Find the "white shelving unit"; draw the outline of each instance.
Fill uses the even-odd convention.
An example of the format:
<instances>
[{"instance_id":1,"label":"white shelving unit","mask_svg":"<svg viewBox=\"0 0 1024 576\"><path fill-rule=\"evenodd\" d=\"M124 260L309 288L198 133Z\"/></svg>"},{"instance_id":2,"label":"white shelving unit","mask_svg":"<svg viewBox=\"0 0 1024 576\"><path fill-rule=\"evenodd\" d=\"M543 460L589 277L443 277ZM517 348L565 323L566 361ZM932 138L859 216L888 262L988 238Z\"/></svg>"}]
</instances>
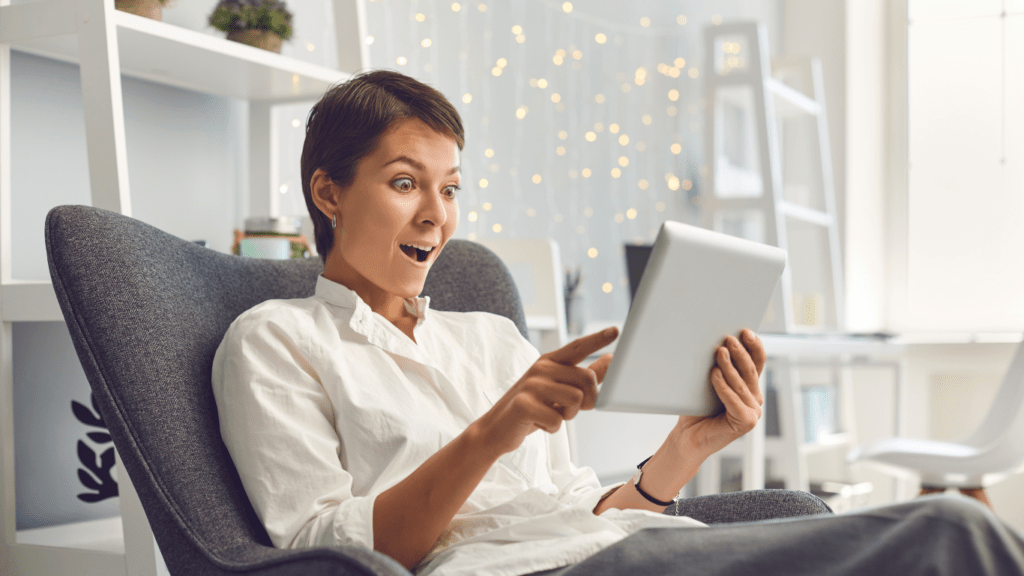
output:
<instances>
[{"instance_id":1,"label":"white shelving unit","mask_svg":"<svg viewBox=\"0 0 1024 576\"><path fill-rule=\"evenodd\" d=\"M270 112L276 105L317 100L329 86L350 76L345 72L369 68L363 0L325 0L333 3L340 70L326 68L208 35L115 10L113 0L41 0L11 5L9 0L0 0L0 509L2 513L0 548L0 574L151 575L161 571L162 564L144 513L119 459L117 463L122 517L25 531L16 531L13 404L13 322L64 322L51 283L12 278L11 102L11 49L80 66L92 205L131 216L121 78L127 76L178 88L249 102L249 189L236 191L248 202L247 215L277 215L276 195L271 192L277 163L272 161L275 138Z\"/></svg>"}]
</instances>

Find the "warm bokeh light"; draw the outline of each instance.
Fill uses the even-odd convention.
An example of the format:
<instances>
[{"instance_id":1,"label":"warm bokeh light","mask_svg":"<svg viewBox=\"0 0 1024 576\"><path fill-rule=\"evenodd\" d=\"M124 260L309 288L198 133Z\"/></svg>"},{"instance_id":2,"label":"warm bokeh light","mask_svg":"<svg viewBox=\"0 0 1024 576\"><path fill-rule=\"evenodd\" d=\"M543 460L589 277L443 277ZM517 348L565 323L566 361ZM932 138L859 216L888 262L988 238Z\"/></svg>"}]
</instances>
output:
<instances>
[{"instance_id":1,"label":"warm bokeh light","mask_svg":"<svg viewBox=\"0 0 1024 576\"><path fill-rule=\"evenodd\" d=\"M581 174L584 178L588 178L592 175L592 171L588 168L585 168L581 170Z\"/></svg>"},{"instance_id":2,"label":"warm bokeh light","mask_svg":"<svg viewBox=\"0 0 1024 576\"><path fill-rule=\"evenodd\" d=\"M588 249L587 254L590 258L596 258L598 255L598 250L594 247L592 247Z\"/></svg>"},{"instance_id":3,"label":"warm bokeh light","mask_svg":"<svg viewBox=\"0 0 1024 576\"><path fill-rule=\"evenodd\" d=\"M558 132L558 138L562 140L564 140L568 138L568 133L564 130L562 130Z\"/></svg>"},{"instance_id":4,"label":"warm bokeh light","mask_svg":"<svg viewBox=\"0 0 1024 576\"><path fill-rule=\"evenodd\" d=\"M489 182L485 179L480 179L478 183L479 187L482 188L487 188Z\"/></svg>"},{"instance_id":5,"label":"warm bokeh light","mask_svg":"<svg viewBox=\"0 0 1024 576\"><path fill-rule=\"evenodd\" d=\"M596 133L592 131L588 131L585 135L585 139L589 142L594 142L596 139Z\"/></svg>"},{"instance_id":6,"label":"warm bokeh light","mask_svg":"<svg viewBox=\"0 0 1024 576\"><path fill-rule=\"evenodd\" d=\"M492 208L492 204L489 202L485 202L482 204L482 208L486 211L490 211Z\"/></svg>"},{"instance_id":7,"label":"warm bokeh light","mask_svg":"<svg viewBox=\"0 0 1024 576\"><path fill-rule=\"evenodd\" d=\"M602 286L602 290L603 292L608 293L612 292L613 288L612 284L608 282L605 282Z\"/></svg>"},{"instance_id":8,"label":"warm bokeh light","mask_svg":"<svg viewBox=\"0 0 1024 576\"><path fill-rule=\"evenodd\" d=\"M424 22L426 18L424 14L422 13L417 13L415 16L415 20L418 22Z\"/></svg>"},{"instance_id":9,"label":"warm bokeh light","mask_svg":"<svg viewBox=\"0 0 1024 576\"><path fill-rule=\"evenodd\" d=\"M624 146L628 145L629 141L629 137L627 135L623 134L623 135L619 136L618 141L620 145Z\"/></svg>"},{"instance_id":10,"label":"warm bokeh light","mask_svg":"<svg viewBox=\"0 0 1024 576\"><path fill-rule=\"evenodd\" d=\"M617 167L611 170L611 176L614 178L619 178L621 175L621 169Z\"/></svg>"},{"instance_id":11,"label":"warm bokeh light","mask_svg":"<svg viewBox=\"0 0 1024 576\"><path fill-rule=\"evenodd\" d=\"M680 154L682 150L682 146L678 143L675 143L670 146L670 151L674 154Z\"/></svg>"},{"instance_id":12,"label":"warm bokeh light","mask_svg":"<svg viewBox=\"0 0 1024 576\"><path fill-rule=\"evenodd\" d=\"M637 211L633 208L631 208L627 210L626 215L628 219L635 219L637 215Z\"/></svg>"},{"instance_id":13,"label":"warm bokeh light","mask_svg":"<svg viewBox=\"0 0 1024 576\"><path fill-rule=\"evenodd\" d=\"M492 158L494 155L494 150L489 148L487 149L486 149L484 153L487 158Z\"/></svg>"},{"instance_id":14,"label":"warm bokeh light","mask_svg":"<svg viewBox=\"0 0 1024 576\"><path fill-rule=\"evenodd\" d=\"M502 229L502 226L499 224L494 224L492 228L492 230L496 233L500 233Z\"/></svg>"},{"instance_id":15,"label":"warm bokeh light","mask_svg":"<svg viewBox=\"0 0 1024 576\"><path fill-rule=\"evenodd\" d=\"M540 184L542 180L542 176L539 174L534 174L531 179L534 184Z\"/></svg>"},{"instance_id":16,"label":"warm bokeh light","mask_svg":"<svg viewBox=\"0 0 1024 576\"><path fill-rule=\"evenodd\" d=\"M565 2L562 4L562 8L565 13L571 13L573 9L573 6L571 2Z\"/></svg>"},{"instance_id":17,"label":"warm bokeh light","mask_svg":"<svg viewBox=\"0 0 1024 576\"><path fill-rule=\"evenodd\" d=\"M472 95L468 93L465 93L462 98L462 102L467 104L471 102L472 100Z\"/></svg>"},{"instance_id":18,"label":"warm bokeh light","mask_svg":"<svg viewBox=\"0 0 1024 576\"><path fill-rule=\"evenodd\" d=\"M470 211L467 215L467 217L468 221L473 222L477 221L478 217L478 213L474 211Z\"/></svg>"},{"instance_id":19,"label":"warm bokeh light","mask_svg":"<svg viewBox=\"0 0 1024 576\"><path fill-rule=\"evenodd\" d=\"M606 35L602 33L599 33L595 35L595 40L598 44L602 44L606 43L607 39Z\"/></svg>"}]
</instances>

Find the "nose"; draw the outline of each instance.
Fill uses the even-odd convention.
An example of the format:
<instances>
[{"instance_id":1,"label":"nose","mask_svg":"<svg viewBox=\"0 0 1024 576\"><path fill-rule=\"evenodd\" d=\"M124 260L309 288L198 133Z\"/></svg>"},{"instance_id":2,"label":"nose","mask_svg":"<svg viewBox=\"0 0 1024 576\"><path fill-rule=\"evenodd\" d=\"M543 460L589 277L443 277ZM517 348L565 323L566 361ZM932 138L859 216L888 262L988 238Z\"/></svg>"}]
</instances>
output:
<instances>
[{"instance_id":1,"label":"nose","mask_svg":"<svg viewBox=\"0 0 1024 576\"><path fill-rule=\"evenodd\" d=\"M440 227L444 225L447 219L448 215L446 210L445 201L440 192L427 193L423 195L425 199L421 204L421 223L430 223L435 226Z\"/></svg>"}]
</instances>

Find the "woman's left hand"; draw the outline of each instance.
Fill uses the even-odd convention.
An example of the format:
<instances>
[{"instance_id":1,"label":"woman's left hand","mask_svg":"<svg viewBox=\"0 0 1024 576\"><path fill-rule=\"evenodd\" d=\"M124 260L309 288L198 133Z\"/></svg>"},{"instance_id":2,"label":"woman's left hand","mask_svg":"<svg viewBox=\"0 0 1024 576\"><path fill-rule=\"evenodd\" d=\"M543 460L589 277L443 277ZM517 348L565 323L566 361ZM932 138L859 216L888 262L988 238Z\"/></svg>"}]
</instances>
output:
<instances>
[{"instance_id":1,"label":"woman's left hand","mask_svg":"<svg viewBox=\"0 0 1024 576\"><path fill-rule=\"evenodd\" d=\"M697 456L703 459L720 450L737 438L753 429L761 415L764 397L758 382L766 361L766 355L762 342L753 331L746 329L740 333L740 338L729 336L716 351L716 365L711 372L711 383L725 407L725 412L713 417L681 416L671 435L676 435L684 449L690 452L689 456Z\"/></svg>"}]
</instances>

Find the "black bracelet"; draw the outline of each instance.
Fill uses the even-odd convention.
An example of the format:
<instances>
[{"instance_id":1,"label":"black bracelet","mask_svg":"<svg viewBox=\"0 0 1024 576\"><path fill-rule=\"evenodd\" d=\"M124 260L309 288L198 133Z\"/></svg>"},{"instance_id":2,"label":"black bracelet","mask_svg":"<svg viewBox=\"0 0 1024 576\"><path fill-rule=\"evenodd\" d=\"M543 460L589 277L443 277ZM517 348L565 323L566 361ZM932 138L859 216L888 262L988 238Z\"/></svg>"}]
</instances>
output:
<instances>
[{"instance_id":1,"label":"black bracelet","mask_svg":"<svg viewBox=\"0 0 1024 576\"><path fill-rule=\"evenodd\" d=\"M666 507L674 503L675 500L664 502L656 499L641 489L639 485L639 478L634 483L634 487L639 493L639 494L652 503L661 506ZM636 466L639 470L643 468L641 467L649 461L651 457L649 457Z\"/></svg>"}]
</instances>

